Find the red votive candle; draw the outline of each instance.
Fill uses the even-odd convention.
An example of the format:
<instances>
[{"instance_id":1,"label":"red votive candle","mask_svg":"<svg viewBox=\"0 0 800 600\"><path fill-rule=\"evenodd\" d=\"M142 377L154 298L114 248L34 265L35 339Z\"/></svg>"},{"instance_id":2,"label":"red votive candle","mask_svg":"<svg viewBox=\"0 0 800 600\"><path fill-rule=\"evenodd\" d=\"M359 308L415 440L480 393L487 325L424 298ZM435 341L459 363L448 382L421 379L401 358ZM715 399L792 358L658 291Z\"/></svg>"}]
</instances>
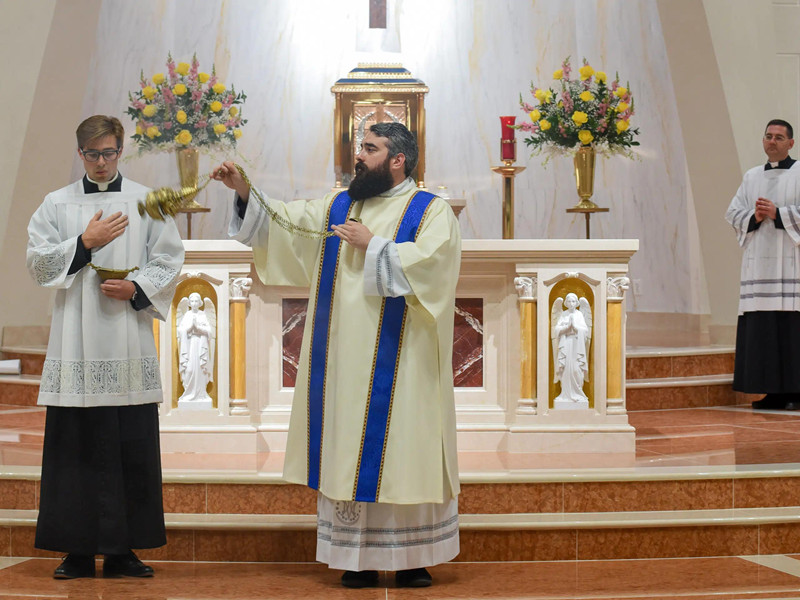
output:
<instances>
[{"instance_id":1,"label":"red votive candle","mask_svg":"<svg viewBox=\"0 0 800 600\"><path fill-rule=\"evenodd\" d=\"M516 147L515 140L515 131L512 127L515 123L516 116L500 116L501 126L501 159L514 161L516 157L515 152Z\"/></svg>"}]
</instances>

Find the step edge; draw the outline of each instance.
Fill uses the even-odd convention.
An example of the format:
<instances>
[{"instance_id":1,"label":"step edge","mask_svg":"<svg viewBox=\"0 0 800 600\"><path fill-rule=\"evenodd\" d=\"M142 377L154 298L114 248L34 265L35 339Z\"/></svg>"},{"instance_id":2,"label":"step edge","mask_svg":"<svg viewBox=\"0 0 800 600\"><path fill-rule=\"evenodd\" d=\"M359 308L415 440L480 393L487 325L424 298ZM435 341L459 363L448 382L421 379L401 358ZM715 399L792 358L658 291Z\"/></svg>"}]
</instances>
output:
<instances>
[{"instance_id":1,"label":"step edge","mask_svg":"<svg viewBox=\"0 0 800 600\"><path fill-rule=\"evenodd\" d=\"M705 509L678 511L641 511L619 512L556 513L459 514L459 529L472 531L489 530L605 529L620 528L687 527L732 526L800 523L800 506L731 509ZM165 513L165 524L169 530L315 530L318 517L314 514L247 514ZM0 526L9 527L34 526L39 512L31 510L2 509L0 513Z\"/></svg>"}]
</instances>

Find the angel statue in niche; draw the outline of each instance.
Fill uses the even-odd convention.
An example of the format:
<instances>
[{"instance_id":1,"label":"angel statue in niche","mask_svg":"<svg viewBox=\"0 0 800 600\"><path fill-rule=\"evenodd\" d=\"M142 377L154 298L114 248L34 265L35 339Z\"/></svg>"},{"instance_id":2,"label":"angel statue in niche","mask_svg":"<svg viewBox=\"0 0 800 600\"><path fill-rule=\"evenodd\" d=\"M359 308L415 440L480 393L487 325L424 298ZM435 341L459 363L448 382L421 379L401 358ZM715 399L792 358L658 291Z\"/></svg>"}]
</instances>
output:
<instances>
[{"instance_id":1,"label":"angel statue in niche","mask_svg":"<svg viewBox=\"0 0 800 600\"><path fill-rule=\"evenodd\" d=\"M178 304L176 318L178 325L176 331L179 355L179 372L184 389L184 392L179 399L179 405L194 405L198 408L211 408L212 399L207 392L207 386L213 379L214 358L216 335L216 309L211 299L206 297L203 301L199 293L193 292L187 297L182 298Z\"/></svg>"},{"instance_id":2,"label":"angel statue in niche","mask_svg":"<svg viewBox=\"0 0 800 600\"><path fill-rule=\"evenodd\" d=\"M568 293L565 297L556 299L551 310L551 336L553 352L554 382L561 382L561 392L555 399L554 408L588 408L588 398L582 389L588 374L588 360L592 328L592 316L590 304L584 297L579 298L575 293Z\"/></svg>"}]
</instances>

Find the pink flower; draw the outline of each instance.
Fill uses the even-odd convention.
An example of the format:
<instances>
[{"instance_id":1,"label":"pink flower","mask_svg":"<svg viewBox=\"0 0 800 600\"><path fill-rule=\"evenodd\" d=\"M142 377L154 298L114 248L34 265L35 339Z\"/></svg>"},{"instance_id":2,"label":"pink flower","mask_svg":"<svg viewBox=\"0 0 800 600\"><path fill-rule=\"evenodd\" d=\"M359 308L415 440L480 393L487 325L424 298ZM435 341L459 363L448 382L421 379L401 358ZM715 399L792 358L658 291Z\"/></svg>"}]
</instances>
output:
<instances>
[{"instance_id":1,"label":"pink flower","mask_svg":"<svg viewBox=\"0 0 800 600\"><path fill-rule=\"evenodd\" d=\"M537 130L536 129L533 122L524 122L520 125L520 129L524 131L532 132Z\"/></svg>"},{"instance_id":2,"label":"pink flower","mask_svg":"<svg viewBox=\"0 0 800 600\"><path fill-rule=\"evenodd\" d=\"M200 129L207 127L208 123L206 120L201 120L196 123L196 127Z\"/></svg>"},{"instance_id":3,"label":"pink flower","mask_svg":"<svg viewBox=\"0 0 800 600\"><path fill-rule=\"evenodd\" d=\"M191 98L195 102L201 99L203 94L201 90L197 89L199 90L196 90L192 91Z\"/></svg>"},{"instance_id":4,"label":"pink flower","mask_svg":"<svg viewBox=\"0 0 800 600\"><path fill-rule=\"evenodd\" d=\"M565 60L562 66L563 79L568 80L571 72L571 68L568 60Z\"/></svg>"},{"instance_id":5,"label":"pink flower","mask_svg":"<svg viewBox=\"0 0 800 600\"><path fill-rule=\"evenodd\" d=\"M162 91L163 93L164 102L168 105L175 104L175 98L170 88L164 87Z\"/></svg>"},{"instance_id":6,"label":"pink flower","mask_svg":"<svg viewBox=\"0 0 800 600\"><path fill-rule=\"evenodd\" d=\"M533 111L535 107L523 101L522 105L525 113L529 113Z\"/></svg>"},{"instance_id":7,"label":"pink flower","mask_svg":"<svg viewBox=\"0 0 800 600\"><path fill-rule=\"evenodd\" d=\"M145 106L145 103L141 101L134 101L132 104L133 107L138 110L142 110Z\"/></svg>"},{"instance_id":8,"label":"pink flower","mask_svg":"<svg viewBox=\"0 0 800 600\"><path fill-rule=\"evenodd\" d=\"M170 121L166 121L165 123L164 121L163 127L165 130L169 130L172 128L172 124Z\"/></svg>"},{"instance_id":9,"label":"pink flower","mask_svg":"<svg viewBox=\"0 0 800 600\"><path fill-rule=\"evenodd\" d=\"M224 123L226 127L231 128L235 126L236 124L236 120L234 119L230 119Z\"/></svg>"}]
</instances>

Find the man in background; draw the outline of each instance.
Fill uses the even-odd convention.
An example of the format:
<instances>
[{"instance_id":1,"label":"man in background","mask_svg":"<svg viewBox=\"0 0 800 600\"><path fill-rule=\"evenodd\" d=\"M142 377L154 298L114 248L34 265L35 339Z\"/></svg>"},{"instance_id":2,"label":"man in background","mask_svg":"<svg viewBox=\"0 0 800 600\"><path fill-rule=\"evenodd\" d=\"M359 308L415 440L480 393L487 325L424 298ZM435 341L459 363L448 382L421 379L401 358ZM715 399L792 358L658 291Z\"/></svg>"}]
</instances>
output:
<instances>
[{"instance_id":1,"label":"man in background","mask_svg":"<svg viewBox=\"0 0 800 600\"><path fill-rule=\"evenodd\" d=\"M766 394L763 398L752 403L754 409L800 410L800 249L800 168L788 154L794 143L792 126L786 121L774 119L767 124L762 142L769 162L748 170L726 213L726 219L734 228L739 244L744 250L742 263L733 388L737 391L754 394Z\"/></svg>"}]
</instances>

